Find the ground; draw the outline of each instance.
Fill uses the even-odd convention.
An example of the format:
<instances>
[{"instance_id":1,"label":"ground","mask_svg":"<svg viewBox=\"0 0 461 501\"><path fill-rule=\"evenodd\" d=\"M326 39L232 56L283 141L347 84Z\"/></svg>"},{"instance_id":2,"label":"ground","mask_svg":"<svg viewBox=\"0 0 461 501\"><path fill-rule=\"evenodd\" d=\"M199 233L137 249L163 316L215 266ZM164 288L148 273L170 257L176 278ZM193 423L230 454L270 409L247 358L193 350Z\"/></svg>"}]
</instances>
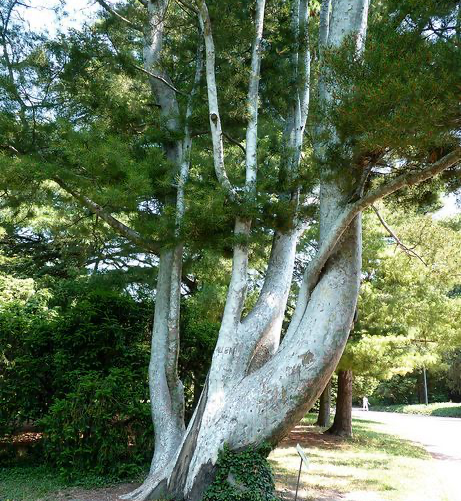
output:
<instances>
[{"instance_id":1,"label":"ground","mask_svg":"<svg viewBox=\"0 0 461 501\"><path fill-rule=\"evenodd\" d=\"M372 420L380 424L379 429L385 432L394 434L422 445L429 452L433 459L431 474L434 483L438 482L440 489L439 499L450 501L461 501L461 490L459 486L459 476L461 472L461 420L452 418L405 414L405 415L391 413L354 411L353 416L359 419Z\"/></svg>"},{"instance_id":2,"label":"ground","mask_svg":"<svg viewBox=\"0 0 461 501\"><path fill-rule=\"evenodd\" d=\"M461 471L461 420L455 419L372 412L354 411L354 438L347 440L321 434L321 430L311 424L316 417L307 418L289 435L269 457L274 468L277 487L282 501L294 500L297 476L300 462L295 446L298 442L309 456L309 470L303 469L298 497L302 501L461 501L461 497L455 484ZM47 469L23 470L0 470L0 501L118 501L118 496L134 488L135 483L92 489L80 487L65 490Z\"/></svg>"}]
</instances>

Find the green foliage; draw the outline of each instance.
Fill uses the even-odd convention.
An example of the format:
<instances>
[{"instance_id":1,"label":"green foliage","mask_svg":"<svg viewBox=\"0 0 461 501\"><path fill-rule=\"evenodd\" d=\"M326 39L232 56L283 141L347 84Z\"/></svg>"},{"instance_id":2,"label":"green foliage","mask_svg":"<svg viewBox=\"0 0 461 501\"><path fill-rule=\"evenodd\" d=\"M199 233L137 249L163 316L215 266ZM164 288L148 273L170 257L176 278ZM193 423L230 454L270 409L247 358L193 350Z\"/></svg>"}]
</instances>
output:
<instances>
[{"instance_id":1,"label":"green foliage","mask_svg":"<svg viewBox=\"0 0 461 501\"><path fill-rule=\"evenodd\" d=\"M17 279L9 275L0 275L3 286L0 302L0 434L4 435L21 428L25 421L33 422L45 431L45 455L41 458L67 472L88 471L121 477L131 474L149 459L153 446L153 436L147 387L147 367L149 355L150 337L147 327L153 311L149 302L139 303L125 293L96 287L96 282L82 277L71 280L45 278L51 287L45 289L32 279Z\"/></svg>"},{"instance_id":2,"label":"green foliage","mask_svg":"<svg viewBox=\"0 0 461 501\"><path fill-rule=\"evenodd\" d=\"M92 371L79 378L74 390L67 393L65 397L54 401L48 413L41 421L45 436L44 446L45 456L48 462L61 468L66 474L73 475L79 470L92 471L98 474L111 474L117 477L130 476L149 460L153 449L153 434L149 403L145 398L144 388L140 386L131 369L117 369L110 369L107 376L103 376L100 372Z\"/></svg>"},{"instance_id":3,"label":"green foliage","mask_svg":"<svg viewBox=\"0 0 461 501\"><path fill-rule=\"evenodd\" d=\"M271 469L266 458L270 451L270 447L263 445L256 448L249 448L241 452L236 452L232 451L226 446L220 451L216 467L217 469L215 480L209 487L205 493L203 501L279 501L274 492L275 487Z\"/></svg>"},{"instance_id":4,"label":"green foliage","mask_svg":"<svg viewBox=\"0 0 461 501\"><path fill-rule=\"evenodd\" d=\"M414 254L405 252L386 231L374 214L365 214L364 221L363 277L358 308L358 319L341 362L341 366L353 368L354 373L377 379L387 379L397 374L404 375L423 365L433 368L441 364L444 357L461 344L458 326L461 315L461 302L453 292L459 280L457 272L461 263L461 236L451 222L434 220L430 215L403 214L395 211L391 214L384 208L380 208L380 214L398 237Z\"/></svg>"},{"instance_id":5,"label":"green foliage","mask_svg":"<svg viewBox=\"0 0 461 501\"><path fill-rule=\"evenodd\" d=\"M401 375L396 375L388 380L382 381L374 393L371 402L372 406L383 404L413 404L418 402L417 382L415 378L410 375L403 376Z\"/></svg>"}]
</instances>

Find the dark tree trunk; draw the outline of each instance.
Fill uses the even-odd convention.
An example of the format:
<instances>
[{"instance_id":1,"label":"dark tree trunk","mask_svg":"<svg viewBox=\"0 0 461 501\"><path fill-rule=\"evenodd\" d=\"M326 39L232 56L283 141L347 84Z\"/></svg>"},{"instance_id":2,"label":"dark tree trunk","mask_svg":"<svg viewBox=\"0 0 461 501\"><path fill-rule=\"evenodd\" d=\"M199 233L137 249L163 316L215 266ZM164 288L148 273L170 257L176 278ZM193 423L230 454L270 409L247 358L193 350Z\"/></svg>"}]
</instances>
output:
<instances>
[{"instance_id":1,"label":"dark tree trunk","mask_svg":"<svg viewBox=\"0 0 461 501\"><path fill-rule=\"evenodd\" d=\"M330 422L331 397L331 396L331 378L323 391L321 395L320 400L318 418L316 424L320 427L325 427L329 426Z\"/></svg>"},{"instance_id":2,"label":"dark tree trunk","mask_svg":"<svg viewBox=\"0 0 461 501\"><path fill-rule=\"evenodd\" d=\"M333 424L325 433L346 437L352 436L352 385L353 375L352 370L340 370L338 374L338 391L335 416Z\"/></svg>"}]
</instances>

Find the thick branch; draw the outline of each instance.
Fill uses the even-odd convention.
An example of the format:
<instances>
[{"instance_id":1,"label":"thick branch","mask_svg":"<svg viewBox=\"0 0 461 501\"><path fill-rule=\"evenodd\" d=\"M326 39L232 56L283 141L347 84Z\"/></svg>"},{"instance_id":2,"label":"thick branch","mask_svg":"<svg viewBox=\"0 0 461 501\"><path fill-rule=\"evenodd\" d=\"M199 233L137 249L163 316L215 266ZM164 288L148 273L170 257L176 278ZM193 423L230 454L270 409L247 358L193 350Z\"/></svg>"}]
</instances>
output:
<instances>
[{"instance_id":1,"label":"thick branch","mask_svg":"<svg viewBox=\"0 0 461 501\"><path fill-rule=\"evenodd\" d=\"M102 7L109 13L118 19L122 21L128 25L131 28L139 32L143 33L143 29L135 24L131 21L120 14L107 3L106 1L102 0L96 0L97 3ZM147 5L147 1L146 4L144 5Z\"/></svg>"},{"instance_id":2,"label":"thick branch","mask_svg":"<svg viewBox=\"0 0 461 501\"><path fill-rule=\"evenodd\" d=\"M289 328L289 332L295 330L304 313L311 293L318 281L320 274L328 259L334 251L339 240L350 224L359 213L379 200L405 187L417 185L437 175L461 161L461 148L457 148L438 161L417 172L403 174L392 181L372 191L356 202L346 206L331 227L316 255L308 265L304 274L303 281L298 298L298 303Z\"/></svg>"},{"instance_id":3,"label":"thick branch","mask_svg":"<svg viewBox=\"0 0 461 501\"><path fill-rule=\"evenodd\" d=\"M319 34L319 53L321 57L321 52L328 42L329 29L330 25L330 20L331 0L323 0L322 2L320 15Z\"/></svg>"},{"instance_id":4,"label":"thick branch","mask_svg":"<svg viewBox=\"0 0 461 501\"><path fill-rule=\"evenodd\" d=\"M259 87L261 60L261 46L264 22L265 0L257 0L255 22L256 31L252 50L251 69L247 99L247 108L249 117L246 135L246 177L245 188L247 192L254 195L256 188L257 164L257 145L258 123Z\"/></svg>"},{"instance_id":5,"label":"thick branch","mask_svg":"<svg viewBox=\"0 0 461 501\"><path fill-rule=\"evenodd\" d=\"M426 267L427 264L420 255L416 253L413 249L408 248L399 238L392 229L386 222L381 215L377 209L373 204L371 207L377 216L379 220L388 233L394 240L396 243L407 255L415 257L421 261Z\"/></svg>"},{"instance_id":6,"label":"thick branch","mask_svg":"<svg viewBox=\"0 0 461 501\"><path fill-rule=\"evenodd\" d=\"M98 216L110 226L120 235L124 237L148 251L154 254L160 254L160 246L158 242L146 240L139 233L118 220L104 210L105 209L87 197L77 192L64 181L59 178L52 179L63 189L72 196L82 205Z\"/></svg>"},{"instance_id":7,"label":"thick branch","mask_svg":"<svg viewBox=\"0 0 461 501\"><path fill-rule=\"evenodd\" d=\"M237 193L230 181L225 170L223 144L223 134L219 109L218 102L215 68L215 49L211 26L211 22L207 6L205 0L196 0L198 9L199 19L205 42L206 54L206 72L209 112L209 119L213 145L213 157L215 170L218 180L227 193L230 199L235 201L237 198Z\"/></svg>"}]
</instances>

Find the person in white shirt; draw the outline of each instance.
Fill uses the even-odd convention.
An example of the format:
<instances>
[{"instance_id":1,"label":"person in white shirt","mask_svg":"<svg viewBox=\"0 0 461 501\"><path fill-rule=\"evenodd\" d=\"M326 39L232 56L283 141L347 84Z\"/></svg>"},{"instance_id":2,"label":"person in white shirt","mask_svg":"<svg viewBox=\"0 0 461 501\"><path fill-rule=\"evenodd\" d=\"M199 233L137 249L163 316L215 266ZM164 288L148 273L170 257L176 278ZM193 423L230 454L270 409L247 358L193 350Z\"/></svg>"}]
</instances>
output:
<instances>
[{"instance_id":1,"label":"person in white shirt","mask_svg":"<svg viewBox=\"0 0 461 501\"><path fill-rule=\"evenodd\" d=\"M369 409L369 402L367 397L365 395L363 398L363 403L362 410L368 411Z\"/></svg>"}]
</instances>

